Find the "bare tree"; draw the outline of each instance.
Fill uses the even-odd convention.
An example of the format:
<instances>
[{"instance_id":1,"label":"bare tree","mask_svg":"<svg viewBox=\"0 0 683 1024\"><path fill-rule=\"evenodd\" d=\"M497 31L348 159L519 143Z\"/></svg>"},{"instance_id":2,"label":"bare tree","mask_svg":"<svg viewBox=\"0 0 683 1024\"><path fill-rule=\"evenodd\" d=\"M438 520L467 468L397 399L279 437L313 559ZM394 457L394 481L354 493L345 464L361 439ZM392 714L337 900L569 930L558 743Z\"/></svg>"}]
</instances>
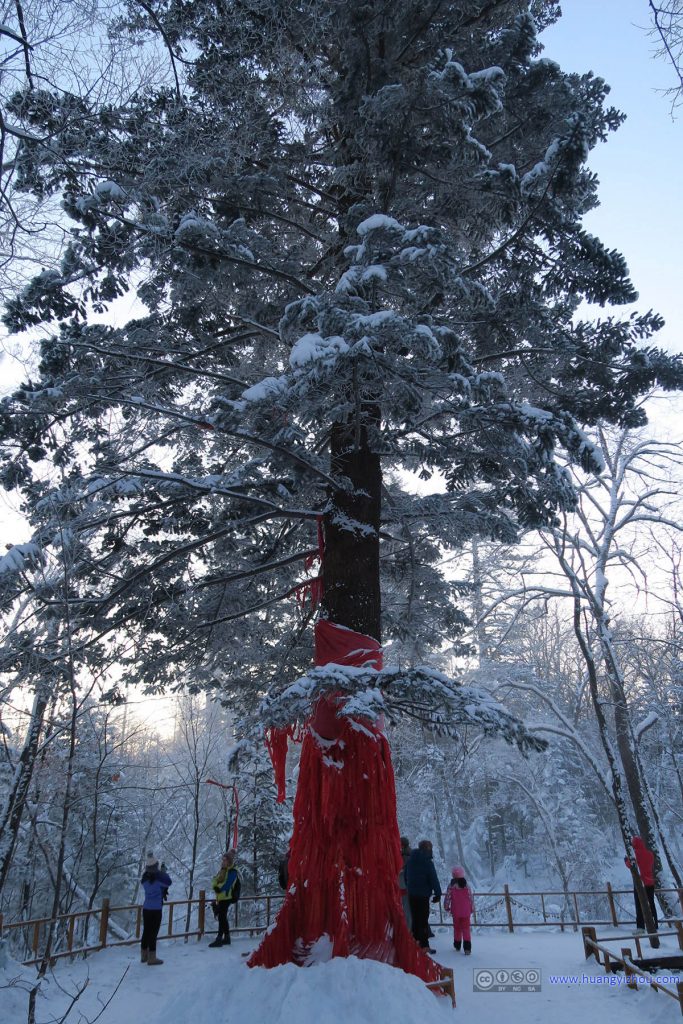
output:
<instances>
[{"instance_id":1,"label":"bare tree","mask_svg":"<svg viewBox=\"0 0 683 1024\"><path fill-rule=\"evenodd\" d=\"M672 112L677 109L683 98L683 0L658 0L648 0L653 22L652 34L656 37L658 44L656 56L663 58L669 62L673 70L676 81L666 92L672 97Z\"/></svg>"}]
</instances>

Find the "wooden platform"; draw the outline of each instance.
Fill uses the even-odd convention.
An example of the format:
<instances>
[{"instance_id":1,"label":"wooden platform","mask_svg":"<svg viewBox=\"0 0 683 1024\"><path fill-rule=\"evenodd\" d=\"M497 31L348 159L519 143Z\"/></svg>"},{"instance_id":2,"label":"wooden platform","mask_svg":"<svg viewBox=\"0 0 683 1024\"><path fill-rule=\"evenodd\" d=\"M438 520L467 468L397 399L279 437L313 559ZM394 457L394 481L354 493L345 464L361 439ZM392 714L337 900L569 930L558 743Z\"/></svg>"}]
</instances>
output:
<instances>
[{"instance_id":1,"label":"wooden platform","mask_svg":"<svg viewBox=\"0 0 683 1024\"><path fill-rule=\"evenodd\" d=\"M683 971L683 955L677 955L675 956L657 956L645 958L633 958L632 962L635 966L644 971L653 971L661 969ZM611 962L610 969L612 973L619 971L623 969L623 962L616 960Z\"/></svg>"},{"instance_id":2,"label":"wooden platform","mask_svg":"<svg viewBox=\"0 0 683 1024\"><path fill-rule=\"evenodd\" d=\"M604 967L606 974L624 970L627 987L632 990L648 988L655 992L661 992L676 1000L683 1015L683 980L676 982L674 988L661 983L652 973L658 969L683 970L683 952L679 955L667 956L656 954L650 957L643 958L639 935L625 936L613 936L598 940L594 927L583 926L582 931L585 959L594 957L598 964ZM621 947L619 954L604 943L622 941L628 938L636 944L638 954L636 958L629 947ZM683 951L683 921L677 920L673 922L675 931L660 933L666 935L677 935L679 948ZM639 984L639 978L648 980L646 985Z\"/></svg>"}]
</instances>

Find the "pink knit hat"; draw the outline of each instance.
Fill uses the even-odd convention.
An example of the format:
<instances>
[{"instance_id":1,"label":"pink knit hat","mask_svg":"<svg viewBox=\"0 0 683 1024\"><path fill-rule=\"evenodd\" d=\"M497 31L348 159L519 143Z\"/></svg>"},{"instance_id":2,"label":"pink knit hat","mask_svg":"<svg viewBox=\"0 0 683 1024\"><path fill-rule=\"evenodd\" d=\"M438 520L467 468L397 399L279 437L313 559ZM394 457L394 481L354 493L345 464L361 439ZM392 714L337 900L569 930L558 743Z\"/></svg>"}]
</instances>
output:
<instances>
[{"instance_id":1,"label":"pink knit hat","mask_svg":"<svg viewBox=\"0 0 683 1024\"><path fill-rule=\"evenodd\" d=\"M464 869L460 866L456 866L452 868L452 877L456 879L461 878L465 878L465 874Z\"/></svg>"}]
</instances>

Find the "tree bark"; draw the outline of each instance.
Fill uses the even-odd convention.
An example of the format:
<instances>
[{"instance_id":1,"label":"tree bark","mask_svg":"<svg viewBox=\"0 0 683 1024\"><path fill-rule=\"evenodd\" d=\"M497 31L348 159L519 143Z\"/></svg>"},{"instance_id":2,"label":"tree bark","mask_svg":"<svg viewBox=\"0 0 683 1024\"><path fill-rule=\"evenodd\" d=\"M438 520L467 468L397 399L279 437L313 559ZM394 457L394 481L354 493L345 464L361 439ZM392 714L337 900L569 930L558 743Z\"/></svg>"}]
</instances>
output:
<instances>
[{"instance_id":1,"label":"tree bark","mask_svg":"<svg viewBox=\"0 0 683 1024\"><path fill-rule=\"evenodd\" d=\"M379 455L369 450L366 425L335 424L331 438L331 472L334 477L348 483L349 489L334 490L329 496L324 519L325 553L323 563L323 606L331 621L381 641L381 601L379 571L379 538L382 476Z\"/></svg>"},{"instance_id":2,"label":"tree bark","mask_svg":"<svg viewBox=\"0 0 683 1024\"><path fill-rule=\"evenodd\" d=\"M13 781L0 816L0 835L3 839L0 843L0 895L2 894L10 868L36 759L42 730L50 695L49 685L41 682L34 697L29 726L18 762L15 768Z\"/></svg>"}]
</instances>

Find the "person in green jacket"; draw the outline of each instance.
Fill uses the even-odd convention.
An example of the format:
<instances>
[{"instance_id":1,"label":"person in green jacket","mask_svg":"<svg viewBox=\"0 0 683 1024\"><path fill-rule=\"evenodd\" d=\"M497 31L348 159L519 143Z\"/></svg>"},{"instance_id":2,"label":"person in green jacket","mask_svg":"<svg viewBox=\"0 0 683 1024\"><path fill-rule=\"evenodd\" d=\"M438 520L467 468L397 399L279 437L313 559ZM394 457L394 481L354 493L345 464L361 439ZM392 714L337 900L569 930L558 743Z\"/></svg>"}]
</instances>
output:
<instances>
[{"instance_id":1,"label":"person in green jacket","mask_svg":"<svg viewBox=\"0 0 683 1024\"><path fill-rule=\"evenodd\" d=\"M234 850L230 850L222 857L220 870L211 882L217 906L218 932L216 939L208 945L212 948L229 945L231 941L227 915L229 906L239 899L241 888L241 879L235 864L236 855Z\"/></svg>"}]
</instances>

